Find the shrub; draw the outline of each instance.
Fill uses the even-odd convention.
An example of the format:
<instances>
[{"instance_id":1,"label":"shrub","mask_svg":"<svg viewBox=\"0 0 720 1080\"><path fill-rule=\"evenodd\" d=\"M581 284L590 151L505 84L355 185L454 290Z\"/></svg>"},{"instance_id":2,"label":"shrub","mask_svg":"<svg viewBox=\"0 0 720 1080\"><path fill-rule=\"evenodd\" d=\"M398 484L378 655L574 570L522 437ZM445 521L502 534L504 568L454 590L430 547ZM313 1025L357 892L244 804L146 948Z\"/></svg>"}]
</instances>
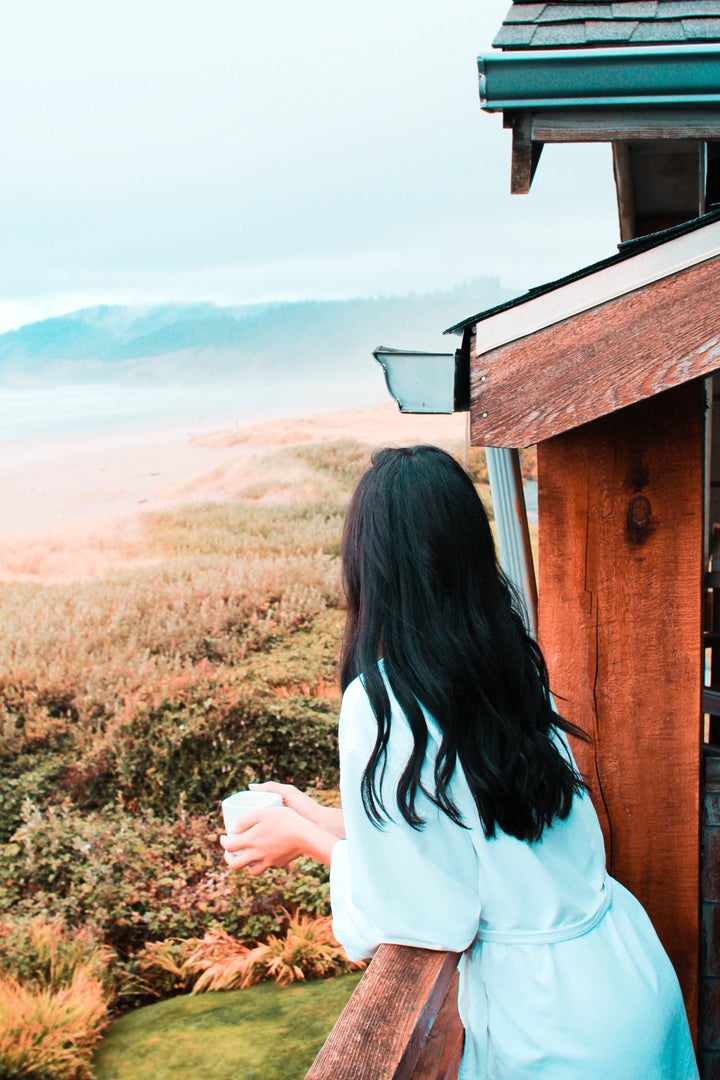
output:
<instances>
[{"instance_id":1,"label":"shrub","mask_svg":"<svg viewBox=\"0 0 720 1080\"><path fill-rule=\"evenodd\" d=\"M187 992L191 988L192 978L184 963L189 953L196 945L197 939L184 940L176 938L169 938L162 941L148 942L132 959L131 964L126 967L121 993L124 999L138 1002L155 998L167 998Z\"/></svg>"},{"instance_id":2,"label":"shrub","mask_svg":"<svg viewBox=\"0 0 720 1080\"><path fill-rule=\"evenodd\" d=\"M26 799L40 807L70 799L79 807L90 811L115 803L119 794L127 805L153 808L162 814L174 813L181 798L199 814L214 809L215 801L253 777L284 776L303 787L336 784L335 737L338 644L343 613L327 608L300 627L279 635L264 651L250 652L242 664L226 665L203 660L174 672L146 671L142 687L127 678L124 687L106 670L107 682L92 689L94 701L68 705L68 688L63 684L47 684L41 694L28 674L17 673L0 682L0 800L4 811L0 825L0 844L8 841L21 822L21 808ZM96 675L84 672L86 685Z\"/></svg>"},{"instance_id":3,"label":"shrub","mask_svg":"<svg viewBox=\"0 0 720 1080\"><path fill-rule=\"evenodd\" d=\"M307 978L321 978L360 969L365 965L349 961L332 934L330 917L316 919L298 914L288 918L288 924L284 935L270 935L266 941L250 949L221 931L208 934L186 957L183 968L196 977L192 993L242 988L270 979L282 985Z\"/></svg>"},{"instance_id":4,"label":"shrub","mask_svg":"<svg viewBox=\"0 0 720 1080\"><path fill-rule=\"evenodd\" d=\"M2 811L0 818L0 845L8 842L22 822L22 808L28 802L41 805L51 801L57 793L59 784L69 768L72 757L68 754L56 754L19 755L11 767L18 775L12 775L4 769L0 776L0 804Z\"/></svg>"},{"instance_id":5,"label":"shrub","mask_svg":"<svg viewBox=\"0 0 720 1080\"><path fill-rule=\"evenodd\" d=\"M105 1026L112 989L109 973L111 950L97 942L87 930L68 931L62 923L38 917L25 923L0 922L0 1075L7 1080L23 1077L31 1080L83 1080L90 1075L90 1060Z\"/></svg>"},{"instance_id":6,"label":"shrub","mask_svg":"<svg viewBox=\"0 0 720 1080\"><path fill-rule=\"evenodd\" d=\"M330 917L315 919L299 914L292 918L284 936L271 935L266 942L259 945L249 953L246 959L246 975L243 985L248 986L260 981L270 978L282 985L307 978L322 978L364 968L364 963L350 962L332 934Z\"/></svg>"},{"instance_id":7,"label":"shrub","mask_svg":"<svg viewBox=\"0 0 720 1080\"><path fill-rule=\"evenodd\" d=\"M239 563L252 559L291 555L297 560L326 553L335 545L342 530L345 506L348 493L344 491L342 499L323 499L285 505L281 503L258 505L256 501L246 504L239 502L202 504L183 506L174 511L149 514L145 516L148 550L161 557L176 559L220 554L227 564L228 557L234 557Z\"/></svg>"},{"instance_id":8,"label":"shrub","mask_svg":"<svg viewBox=\"0 0 720 1080\"><path fill-rule=\"evenodd\" d=\"M298 859L291 868L274 870L257 878L225 868L218 839L221 828L219 817L193 817L183 812L166 820L147 813L136 816L120 808L109 808L85 814L66 804L41 810L28 804L13 843L0 848L0 910L17 918L29 918L41 912L72 925L83 925L126 958L149 941L202 936L206 931L220 927L251 944L276 931L284 908L294 912L300 907L317 915L328 911L328 869L308 859Z\"/></svg>"},{"instance_id":9,"label":"shrub","mask_svg":"<svg viewBox=\"0 0 720 1080\"><path fill-rule=\"evenodd\" d=\"M221 930L207 933L201 941L189 942L184 963L184 969L191 981L194 981L193 993L239 988L245 985L244 981L247 973L247 958L251 952L250 948Z\"/></svg>"},{"instance_id":10,"label":"shrub","mask_svg":"<svg viewBox=\"0 0 720 1080\"><path fill-rule=\"evenodd\" d=\"M55 992L72 983L75 972L80 968L104 986L108 996L113 992L108 968L113 957L112 950L102 943L87 929L81 928L69 932L60 920L50 921L41 915L26 921L0 922L0 976L21 982L28 987Z\"/></svg>"},{"instance_id":11,"label":"shrub","mask_svg":"<svg viewBox=\"0 0 720 1080\"><path fill-rule=\"evenodd\" d=\"M6 1080L91 1080L90 1061L106 1025L108 1006L102 982L88 971L84 965L78 965L69 983L56 990L26 986L12 978L0 977L0 1074Z\"/></svg>"},{"instance_id":12,"label":"shrub","mask_svg":"<svg viewBox=\"0 0 720 1080\"><path fill-rule=\"evenodd\" d=\"M198 668L156 686L145 701L141 695L129 703L126 713L107 730L108 766L113 772L118 793L127 805L136 804L163 814L174 814L181 799L197 813L209 813L226 794L253 781L270 777L303 787L334 787L337 783L336 705L332 702L294 695L283 700L273 694L253 692L239 676L228 675L223 682L207 669Z\"/></svg>"}]
</instances>

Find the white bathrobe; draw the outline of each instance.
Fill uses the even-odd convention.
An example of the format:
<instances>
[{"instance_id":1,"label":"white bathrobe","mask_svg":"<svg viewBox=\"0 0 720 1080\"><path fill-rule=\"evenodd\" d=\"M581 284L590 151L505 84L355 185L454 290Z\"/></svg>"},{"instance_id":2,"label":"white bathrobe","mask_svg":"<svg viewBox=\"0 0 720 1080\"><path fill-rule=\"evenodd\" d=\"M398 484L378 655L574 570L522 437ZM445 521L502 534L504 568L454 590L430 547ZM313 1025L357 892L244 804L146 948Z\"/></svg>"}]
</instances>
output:
<instances>
[{"instance_id":1,"label":"white bathrobe","mask_svg":"<svg viewBox=\"0 0 720 1080\"><path fill-rule=\"evenodd\" d=\"M679 986L673 969L642 906L627 890L606 874L602 833L590 798L576 795L569 817L545 830L539 843L524 842L500 832L486 840L462 770L457 768L450 791L469 829L458 827L419 792L416 807L427 823L421 832L410 827L398 812L394 790L412 747L410 728L388 685L392 707L391 731L382 794L392 818L381 831L370 823L361 800L361 778L376 738L376 723L361 679L354 680L343 696L339 730L342 798L347 839L334 845L331 867L331 899L335 934L353 960L371 956L382 942L462 952L458 1008L466 1033L460 1080L697 1080L698 1074ZM426 713L430 739L422 778L432 791L433 764L440 740L438 727ZM563 736L557 735L564 752L570 753Z\"/></svg>"}]
</instances>

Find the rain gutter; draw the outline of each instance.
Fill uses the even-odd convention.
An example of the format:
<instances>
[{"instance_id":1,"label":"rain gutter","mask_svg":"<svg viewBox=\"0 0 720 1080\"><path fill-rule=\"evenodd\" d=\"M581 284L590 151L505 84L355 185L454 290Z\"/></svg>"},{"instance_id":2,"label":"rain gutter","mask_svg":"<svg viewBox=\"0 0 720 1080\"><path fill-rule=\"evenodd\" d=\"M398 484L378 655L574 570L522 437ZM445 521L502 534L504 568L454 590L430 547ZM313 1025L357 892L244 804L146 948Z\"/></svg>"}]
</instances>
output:
<instances>
[{"instance_id":1,"label":"rain gutter","mask_svg":"<svg viewBox=\"0 0 720 1080\"><path fill-rule=\"evenodd\" d=\"M644 46L632 48L502 52L478 57L480 99L482 108L487 112L538 109L634 106L716 105L720 103L720 44L699 44L695 45Z\"/></svg>"}]
</instances>

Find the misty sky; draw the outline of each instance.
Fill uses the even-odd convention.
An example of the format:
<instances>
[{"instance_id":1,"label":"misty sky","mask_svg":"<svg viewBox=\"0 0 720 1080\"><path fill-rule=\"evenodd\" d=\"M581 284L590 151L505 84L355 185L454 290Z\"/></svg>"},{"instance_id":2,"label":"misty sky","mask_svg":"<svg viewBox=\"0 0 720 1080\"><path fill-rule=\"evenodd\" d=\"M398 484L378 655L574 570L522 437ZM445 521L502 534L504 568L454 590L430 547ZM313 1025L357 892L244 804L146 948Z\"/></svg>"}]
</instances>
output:
<instances>
[{"instance_id":1,"label":"misty sky","mask_svg":"<svg viewBox=\"0 0 720 1080\"><path fill-rule=\"evenodd\" d=\"M5 7L0 25L0 331L43 316L94 303L205 299L229 304L269 299L362 296L448 288L459 281L490 274L518 291L612 252L618 236L609 146L546 147L530 196L509 196L510 138L499 117L482 113L478 105L476 55L488 49L510 0L364 0L356 5L335 0L253 0L126 0L121 4L98 0L25 0Z\"/></svg>"}]
</instances>

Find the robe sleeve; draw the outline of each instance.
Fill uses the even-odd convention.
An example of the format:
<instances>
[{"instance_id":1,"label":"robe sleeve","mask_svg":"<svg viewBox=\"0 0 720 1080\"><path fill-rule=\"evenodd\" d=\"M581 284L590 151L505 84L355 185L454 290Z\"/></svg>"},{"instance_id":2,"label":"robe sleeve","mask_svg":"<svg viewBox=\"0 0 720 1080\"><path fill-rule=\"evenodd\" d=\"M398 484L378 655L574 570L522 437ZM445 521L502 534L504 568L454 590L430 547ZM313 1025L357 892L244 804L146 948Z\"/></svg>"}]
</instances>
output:
<instances>
[{"instance_id":1,"label":"robe sleeve","mask_svg":"<svg viewBox=\"0 0 720 1080\"><path fill-rule=\"evenodd\" d=\"M346 837L335 845L332 855L330 878L334 933L352 960L371 956L382 942L460 952L469 946L476 935L480 914L477 859L469 832L452 821L419 792L416 807L426 823L422 830L413 829L400 815L395 798L396 785L411 749L408 724L394 701L387 764L382 785L383 802L391 816L380 830L367 818L361 797L361 779L375 739L376 722L360 679L354 681L344 694L340 720L340 782ZM427 761L430 778L433 763Z\"/></svg>"}]
</instances>

